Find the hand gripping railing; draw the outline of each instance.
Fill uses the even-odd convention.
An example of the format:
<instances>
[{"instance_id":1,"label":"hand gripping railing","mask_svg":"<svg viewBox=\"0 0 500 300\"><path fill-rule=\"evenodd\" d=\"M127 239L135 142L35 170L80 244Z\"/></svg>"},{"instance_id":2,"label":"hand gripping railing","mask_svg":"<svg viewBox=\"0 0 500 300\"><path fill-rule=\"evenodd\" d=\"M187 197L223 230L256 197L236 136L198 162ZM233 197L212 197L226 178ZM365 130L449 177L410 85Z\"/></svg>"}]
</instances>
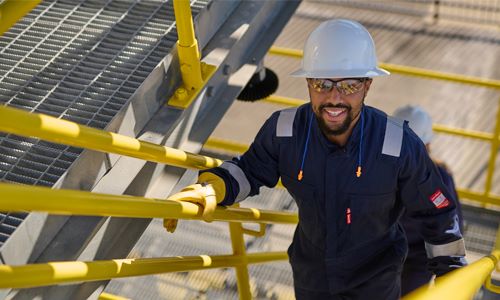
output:
<instances>
[{"instance_id":1,"label":"hand gripping railing","mask_svg":"<svg viewBox=\"0 0 500 300\"><path fill-rule=\"evenodd\" d=\"M499 98L494 131L490 133L451 127L439 124L433 124L433 131L482 140L490 142L491 146L490 154L484 191L482 193L463 188L457 188L459 196L479 202L484 208L489 204L500 206L500 195L495 195L491 193L496 158L498 154L498 149L500 145L500 100ZM432 79L444 80L459 83L491 88L500 90L500 80L495 80L479 78L435 71L411 67L392 64L381 63L379 66L391 72L404 75L415 76ZM269 54L286 56L296 58L302 58L304 52L300 50L273 46L269 51ZM295 106L307 103L303 100L271 95L263 101L291 106Z\"/></svg>"},{"instance_id":2,"label":"hand gripping railing","mask_svg":"<svg viewBox=\"0 0 500 300\"><path fill-rule=\"evenodd\" d=\"M467 266L454 271L441 277L436 279L433 286L424 286L405 296L402 300L440 300L444 299L465 300L471 300L483 283L486 283L487 288L497 293L500 293L500 287L492 285L490 275L494 270L500 259L500 249L496 249L490 256L487 256Z\"/></svg>"},{"instance_id":3,"label":"hand gripping railing","mask_svg":"<svg viewBox=\"0 0 500 300\"><path fill-rule=\"evenodd\" d=\"M295 224L298 220L297 214L236 207L226 208L216 208L213 216L214 220L229 221L234 255L209 257L203 256L183 259L175 258L167 258L140 260L121 260L94 262L74 262L39 264L23 266L0 266L0 288L16 288L55 284L64 282L100 280L128 276L231 266L236 268L240 299L251 299L251 294L248 279L247 264L286 259L286 252L246 254L242 235L245 231L240 222L251 222L264 223L269 222ZM203 208L193 203L120 195L97 194L83 191L55 190L47 188L7 184L0 184L0 209L10 211L41 211L57 214L68 214L125 217L177 219L201 219ZM26 136L33 136L50 141L105 152L113 153L186 168L204 169L221 165L220 160L142 141L122 135L88 127L42 114L30 113L17 109L0 105L0 131ZM165 267L170 263L174 263L172 269ZM149 265L148 271L142 270Z\"/></svg>"}]
</instances>

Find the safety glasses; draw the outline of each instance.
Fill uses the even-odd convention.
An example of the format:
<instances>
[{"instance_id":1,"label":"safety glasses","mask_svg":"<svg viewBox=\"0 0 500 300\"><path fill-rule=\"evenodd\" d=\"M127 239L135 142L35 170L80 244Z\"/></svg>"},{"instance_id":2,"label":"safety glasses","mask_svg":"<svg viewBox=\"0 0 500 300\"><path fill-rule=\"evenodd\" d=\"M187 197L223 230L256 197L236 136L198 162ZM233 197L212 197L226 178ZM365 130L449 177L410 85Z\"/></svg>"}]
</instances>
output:
<instances>
[{"instance_id":1,"label":"safety glasses","mask_svg":"<svg viewBox=\"0 0 500 300\"><path fill-rule=\"evenodd\" d=\"M361 89L362 91L363 83L369 79L367 78L350 78L334 81L329 79L313 78L307 78L308 85L318 93L326 93L331 92L335 87L341 95L347 96L359 92Z\"/></svg>"}]
</instances>

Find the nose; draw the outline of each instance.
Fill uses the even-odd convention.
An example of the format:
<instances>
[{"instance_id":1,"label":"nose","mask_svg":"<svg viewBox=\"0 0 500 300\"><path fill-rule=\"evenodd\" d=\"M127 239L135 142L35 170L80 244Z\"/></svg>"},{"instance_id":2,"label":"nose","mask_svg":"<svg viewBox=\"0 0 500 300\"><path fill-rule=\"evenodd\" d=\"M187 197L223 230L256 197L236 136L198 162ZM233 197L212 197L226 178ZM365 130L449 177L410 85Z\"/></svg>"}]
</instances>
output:
<instances>
[{"instance_id":1,"label":"nose","mask_svg":"<svg viewBox=\"0 0 500 300\"><path fill-rule=\"evenodd\" d=\"M328 94L328 100L334 101L332 102L335 104L341 102L341 95L339 91L338 91L336 87L334 87Z\"/></svg>"}]
</instances>

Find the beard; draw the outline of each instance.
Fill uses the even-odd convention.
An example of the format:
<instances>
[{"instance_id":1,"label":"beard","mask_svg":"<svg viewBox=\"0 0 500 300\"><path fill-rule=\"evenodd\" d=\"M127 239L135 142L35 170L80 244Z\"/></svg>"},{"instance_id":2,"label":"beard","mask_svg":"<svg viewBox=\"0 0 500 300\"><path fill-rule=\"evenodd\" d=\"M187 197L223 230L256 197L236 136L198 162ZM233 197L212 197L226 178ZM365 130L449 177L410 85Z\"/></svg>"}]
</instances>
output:
<instances>
[{"instance_id":1,"label":"beard","mask_svg":"<svg viewBox=\"0 0 500 300\"><path fill-rule=\"evenodd\" d=\"M334 104L325 104L319 106L318 110L315 114L319 126L322 132L326 135L331 135L335 136L340 135L346 132L349 128L354 118L352 114L352 108L350 105L342 104L332 105ZM335 128L329 127L325 121L321 116L321 111L327 107L338 108L342 108L346 109L346 113L347 115L344 121L340 125Z\"/></svg>"}]
</instances>

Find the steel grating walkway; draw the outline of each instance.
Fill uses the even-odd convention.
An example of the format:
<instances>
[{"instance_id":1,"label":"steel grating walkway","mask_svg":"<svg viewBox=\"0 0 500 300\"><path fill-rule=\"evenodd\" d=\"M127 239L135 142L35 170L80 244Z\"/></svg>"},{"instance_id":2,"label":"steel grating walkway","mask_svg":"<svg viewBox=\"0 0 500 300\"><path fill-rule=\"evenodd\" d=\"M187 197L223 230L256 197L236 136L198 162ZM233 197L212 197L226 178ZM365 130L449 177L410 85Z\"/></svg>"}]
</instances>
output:
<instances>
[{"instance_id":1,"label":"steel grating walkway","mask_svg":"<svg viewBox=\"0 0 500 300\"><path fill-rule=\"evenodd\" d=\"M172 3L164 0L134 1L114 0L102 1L63 0L57 1L52 0L41 3L0 38L0 103L30 111L47 114L103 130L127 102L150 73L170 51L177 41ZM4 133L0 133L0 181L34 185L53 186L81 153L82 149ZM0 214L0 248L27 214ZM207 4L208 0L196 0L191 3L194 17Z\"/></svg>"}]
</instances>

